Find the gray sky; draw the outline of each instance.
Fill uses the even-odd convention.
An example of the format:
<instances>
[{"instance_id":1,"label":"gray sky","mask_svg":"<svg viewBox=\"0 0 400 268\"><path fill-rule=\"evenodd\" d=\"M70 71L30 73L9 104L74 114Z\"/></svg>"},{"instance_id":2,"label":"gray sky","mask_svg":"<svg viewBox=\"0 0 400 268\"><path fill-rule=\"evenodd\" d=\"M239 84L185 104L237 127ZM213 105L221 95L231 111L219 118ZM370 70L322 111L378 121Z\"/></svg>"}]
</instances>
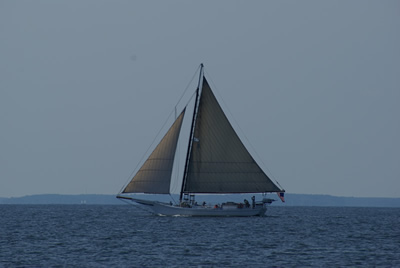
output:
<instances>
[{"instance_id":1,"label":"gray sky","mask_svg":"<svg viewBox=\"0 0 400 268\"><path fill-rule=\"evenodd\" d=\"M46 193L73 194L87 193L114 194L118 192L140 160L169 113L173 108L201 62L205 64L206 70L230 111L270 172L289 193L325 194L362 197L400 197L400 1L53 1L3 1L0 7L0 197L7 197Z\"/></svg>"}]
</instances>

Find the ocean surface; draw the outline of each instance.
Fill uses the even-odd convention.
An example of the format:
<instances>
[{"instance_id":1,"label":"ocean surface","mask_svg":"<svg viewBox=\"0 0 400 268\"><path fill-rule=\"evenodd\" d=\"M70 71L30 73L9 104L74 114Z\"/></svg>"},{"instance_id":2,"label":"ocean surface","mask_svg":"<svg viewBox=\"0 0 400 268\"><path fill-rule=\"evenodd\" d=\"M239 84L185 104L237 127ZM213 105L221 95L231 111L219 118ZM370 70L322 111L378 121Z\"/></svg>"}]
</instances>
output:
<instances>
[{"instance_id":1,"label":"ocean surface","mask_svg":"<svg viewBox=\"0 0 400 268\"><path fill-rule=\"evenodd\" d=\"M0 267L191 267L341 267L345 266L362 267L400 267L400 208L304 207L270 207L266 217L236 218L212 218L166 217L153 216L131 205L0 205Z\"/></svg>"}]
</instances>

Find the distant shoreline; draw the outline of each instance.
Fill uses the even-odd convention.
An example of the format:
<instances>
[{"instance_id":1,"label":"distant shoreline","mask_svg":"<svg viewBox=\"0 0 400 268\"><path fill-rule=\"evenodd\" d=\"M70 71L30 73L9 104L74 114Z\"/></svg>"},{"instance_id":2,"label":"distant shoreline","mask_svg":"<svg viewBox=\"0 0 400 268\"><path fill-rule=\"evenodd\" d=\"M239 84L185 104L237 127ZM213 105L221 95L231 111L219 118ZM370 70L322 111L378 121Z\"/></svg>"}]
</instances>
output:
<instances>
[{"instance_id":1,"label":"distant shoreline","mask_svg":"<svg viewBox=\"0 0 400 268\"><path fill-rule=\"evenodd\" d=\"M352 197L341 197L328 195L294 194L286 193L285 196L286 202L284 203L277 201L272 204L272 206L324 206L347 207L400 207L400 198ZM41 194L37 195L31 195L20 197L0 198L0 204L81 204L116 205L124 205L125 203L115 198L115 195L90 194L72 195L48 194ZM220 196L208 196L200 195L196 196L196 200L207 200L210 202L217 203L230 200L240 202L244 197L247 198L250 194L245 195L226 195L222 197ZM169 196L152 196L150 197L160 201L170 202ZM276 195L270 193L269 198L279 199ZM143 196L144 200L147 196Z\"/></svg>"}]
</instances>

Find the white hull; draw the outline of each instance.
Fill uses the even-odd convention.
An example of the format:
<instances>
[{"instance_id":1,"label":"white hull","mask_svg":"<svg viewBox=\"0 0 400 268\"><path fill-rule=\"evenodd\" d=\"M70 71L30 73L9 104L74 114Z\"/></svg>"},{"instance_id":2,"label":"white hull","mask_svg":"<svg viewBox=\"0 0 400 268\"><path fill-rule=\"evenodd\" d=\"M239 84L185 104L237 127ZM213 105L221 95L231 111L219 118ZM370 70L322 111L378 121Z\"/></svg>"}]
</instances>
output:
<instances>
[{"instance_id":1,"label":"white hull","mask_svg":"<svg viewBox=\"0 0 400 268\"><path fill-rule=\"evenodd\" d=\"M182 207L180 206L172 205L155 201L150 201L131 198L122 197L122 198L131 200L143 206L147 210L157 215L168 216L192 216L215 217L241 217L260 216L264 216L267 209L267 203L258 203L254 208L250 207L247 208L245 207L240 208L231 206L225 207L224 206L215 208L216 207L202 206Z\"/></svg>"}]
</instances>

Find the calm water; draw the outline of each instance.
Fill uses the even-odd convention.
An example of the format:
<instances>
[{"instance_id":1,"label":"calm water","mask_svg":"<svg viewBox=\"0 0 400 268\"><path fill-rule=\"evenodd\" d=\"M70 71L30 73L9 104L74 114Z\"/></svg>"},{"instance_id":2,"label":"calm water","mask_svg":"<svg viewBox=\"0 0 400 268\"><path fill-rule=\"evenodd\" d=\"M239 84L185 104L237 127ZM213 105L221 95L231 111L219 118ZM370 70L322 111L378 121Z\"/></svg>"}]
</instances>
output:
<instances>
[{"instance_id":1,"label":"calm water","mask_svg":"<svg viewBox=\"0 0 400 268\"><path fill-rule=\"evenodd\" d=\"M239 218L206 218L160 217L150 215L132 206L62 205L0 205L0 267L166 267L175 266L218 267L223 266L274 267L312 266L319 267L348 266L371 267L400 267L400 209L392 208L270 207L267 217Z\"/></svg>"}]
</instances>

